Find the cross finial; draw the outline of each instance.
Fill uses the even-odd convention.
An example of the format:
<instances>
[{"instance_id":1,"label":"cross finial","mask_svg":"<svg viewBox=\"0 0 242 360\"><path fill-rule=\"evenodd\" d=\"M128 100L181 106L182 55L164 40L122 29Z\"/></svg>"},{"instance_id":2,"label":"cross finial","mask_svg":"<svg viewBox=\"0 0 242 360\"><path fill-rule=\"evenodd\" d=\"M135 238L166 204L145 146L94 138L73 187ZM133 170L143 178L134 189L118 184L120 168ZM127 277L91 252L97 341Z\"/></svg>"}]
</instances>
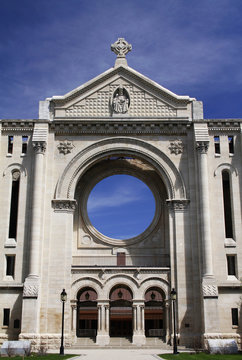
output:
<instances>
[{"instance_id":1,"label":"cross finial","mask_svg":"<svg viewBox=\"0 0 242 360\"><path fill-rule=\"evenodd\" d=\"M122 65L127 65L126 57L125 56L128 52L132 50L132 45L127 42L124 38L118 38L118 39L115 43L111 45L111 49L117 56L116 63L115 61L115 66Z\"/></svg>"}]
</instances>

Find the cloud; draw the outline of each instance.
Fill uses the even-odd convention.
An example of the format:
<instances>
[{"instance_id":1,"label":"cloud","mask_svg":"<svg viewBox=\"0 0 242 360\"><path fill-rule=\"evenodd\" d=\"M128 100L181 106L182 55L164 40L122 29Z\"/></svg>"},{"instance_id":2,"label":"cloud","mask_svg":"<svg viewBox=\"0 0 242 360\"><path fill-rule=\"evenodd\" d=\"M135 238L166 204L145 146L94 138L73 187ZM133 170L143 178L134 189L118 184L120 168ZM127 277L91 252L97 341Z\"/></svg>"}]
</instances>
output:
<instances>
[{"instance_id":1,"label":"cloud","mask_svg":"<svg viewBox=\"0 0 242 360\"><path fill-rule=\"evenodd\" d=\"M120 188L108 193L107 196L105 193L105 195L101 193L94 196L90 196L88 200L88 212L91 213L102 210L110 208L115 208L120 207L127 204L135 202L140 201L142 198L139 193L135 192L130 189L121 188L120 186Z\"/></svg>"}]
</instances>

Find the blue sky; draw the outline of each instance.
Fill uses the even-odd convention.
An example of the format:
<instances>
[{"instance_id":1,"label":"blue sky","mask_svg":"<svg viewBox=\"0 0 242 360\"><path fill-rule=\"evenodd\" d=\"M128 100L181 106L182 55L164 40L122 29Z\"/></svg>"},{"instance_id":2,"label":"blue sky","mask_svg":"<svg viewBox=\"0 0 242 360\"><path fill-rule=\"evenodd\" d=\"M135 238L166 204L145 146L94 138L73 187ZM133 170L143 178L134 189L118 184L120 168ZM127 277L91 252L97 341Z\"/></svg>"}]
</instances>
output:
<instances>
[{"instance_id":1,"label":"blue sky","mask_svg":"<svg viewBox=\"0 0 242 360\"><path fill-rule=\"evenodd\" d=\"M93 188L89 197L87 206L89 218L94 226L104 235L118 239L128 239L138 235L148 227L152 221L155 214L155 200L150 188L140 180L132 176L126 175L114 175L104 179Z\"/></svg>"},{"instance_id":2,"label":"blue sky","mask_svg":"<svg viewBox=\"0 0 242 360\"><path fill-rule=\"evenodd\" d=\"M0 49L0 78L1 82L0 93L0 118L36 118L38 113L38 101L53 95L62 95L106 70L114 65L115 54L110 51L110 45L119 37L124 37L133 45L133 51L127 55L128 65L180 95L189 95L203 101L206 118L241 118L242 78L242 68L241 64L242 54L242 0L121 0L0 0L0 32L1 36Z\"/></svg>"},{"instance_id":3,"label":"blue sky","mask_svg":"<svg viewBox=\"0 0 242 360\"><path fill-rule=\"evenodd\" d=\"M242 118L242 0L87 0L0 0L0 118L16 118L29 119L38 117L38 101L54 95L62 95L112 67L116 57L109 47L119 37L124 37L133 47L133 51L127 55L128 65L179 95L188 95L202 101L204 105L205 118ZM95 210L97 222L104 210L108 213L121 210L121 205L126 205L126 211L131 208L131 202L124 204L120 203L120 207L110 207L110 203ZM113 225L116 237L132 236L138 216L134 217L133 226L128 230L128 219L123 233L118 232L122 226ZM122 194L122 190L117 183L108 196ZM136 187L137 191L133 201L134 207L138 204L142 191ZM104 191L102 187L95 200L103 198ZM136 190L130 185L130 192ZM132 210L129 217L136 211ZM111 184L106 186L111 190Z\"/></svg>"}]
</instances>

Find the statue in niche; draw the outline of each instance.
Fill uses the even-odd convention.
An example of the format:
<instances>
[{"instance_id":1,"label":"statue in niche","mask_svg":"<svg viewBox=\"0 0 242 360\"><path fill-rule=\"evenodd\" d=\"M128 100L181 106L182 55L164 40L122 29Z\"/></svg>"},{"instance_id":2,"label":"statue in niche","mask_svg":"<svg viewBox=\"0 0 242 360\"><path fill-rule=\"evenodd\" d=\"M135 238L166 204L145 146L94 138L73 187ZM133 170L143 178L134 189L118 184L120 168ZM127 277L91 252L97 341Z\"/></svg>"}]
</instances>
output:
<instances>
[{"instance_id":1,"label":"statue in niche","mask_svg":"<svg viewBox=\"0 0 242 360\"><path fill-rule=\"evenodd\" d=\"M127 92L123 87L119 86L119 87L115 92L113 97L112 106L113 109L115 113L121 113L123 114L127 112L129 107L129 97Z\"/></svg>"}]
</instances>

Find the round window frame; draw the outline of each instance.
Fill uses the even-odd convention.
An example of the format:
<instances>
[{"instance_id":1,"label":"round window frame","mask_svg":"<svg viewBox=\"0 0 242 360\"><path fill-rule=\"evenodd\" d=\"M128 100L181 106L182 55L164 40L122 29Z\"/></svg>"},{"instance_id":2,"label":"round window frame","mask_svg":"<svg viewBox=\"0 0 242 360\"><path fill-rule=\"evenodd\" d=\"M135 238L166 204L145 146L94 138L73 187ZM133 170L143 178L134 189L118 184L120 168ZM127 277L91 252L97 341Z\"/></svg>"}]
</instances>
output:
<instances>
[{"instance_id":1,"label":"round window frame","mask_svg":"<svg viewBox=\"0 0 242 360\"><path fill-rule=\"evenodd\" d=\"M89 177L89 181L81 191L80 204L80 215L84 224L86 231L93 237L98 240L110 245L117 246L125 246L134 244L143 241L153 233L157 226L160 220L161 214L161 198L159 189L155 182L153 178L148 178L147 176L143 176L141 170L139 171L135 168L115 168L106 170L92 178L90 182L90 175ZM115 175L120 175L120 174L133 176L137 178L146 184L152 193L154 197L155 203L155 213L153 219L148 227L141 233L134 237L123 240L110 237L103 234L98 230L94 226L91 221L88 215L87 206L88 199L91 192L95 185L104 179L110 176Z\"/></svg>"}]
</instances>

